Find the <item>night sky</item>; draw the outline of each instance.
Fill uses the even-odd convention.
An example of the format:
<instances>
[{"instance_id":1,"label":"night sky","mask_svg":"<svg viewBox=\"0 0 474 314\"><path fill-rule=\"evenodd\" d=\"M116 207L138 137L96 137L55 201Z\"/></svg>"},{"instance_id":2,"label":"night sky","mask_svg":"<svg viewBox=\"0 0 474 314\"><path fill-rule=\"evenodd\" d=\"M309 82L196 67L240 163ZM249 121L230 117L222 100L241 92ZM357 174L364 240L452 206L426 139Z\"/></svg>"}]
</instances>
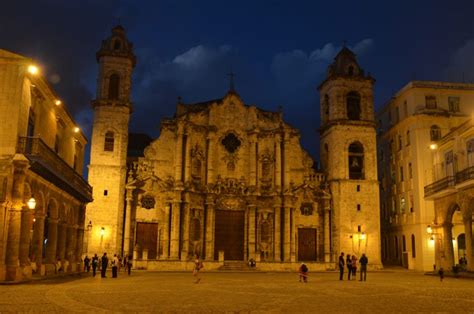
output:
<instances>
[{"instance_id":1,"label":"night sky","mask_svg":"<svg viewBox=\"0 0 474 314\"><path fill-rule=\"evenodd\" d=\"M235 82L236 90L246 104L254 104L264 109L275 110L282 105L285 120L302 131L302 145L318 160L319 97L316 88L323 78L326 69L345 40L358 56L360 65L376 78L375 93L376 107L380 108L392 95L410 80L448 80L474 82L474 1L415 1L256 1L198 1L170 0L164 1L44 0L40 1L4 1L0 11L0 47L34 58L41 66L43 71L89 138L92 116L90 101L95 95L97 68L95 54L102 40L110 35L110 29L120 21L127 31L128 39L133 42L138 61L133 80L133 100L135 107L130 126L131 132L144 132L155 137L159 135L160 119L174 115L177 97L181 96L185 103L203 101L222 97L228 89L229 81L227 74L231 68L236 73Z\"/></svg>"}]
</instances>

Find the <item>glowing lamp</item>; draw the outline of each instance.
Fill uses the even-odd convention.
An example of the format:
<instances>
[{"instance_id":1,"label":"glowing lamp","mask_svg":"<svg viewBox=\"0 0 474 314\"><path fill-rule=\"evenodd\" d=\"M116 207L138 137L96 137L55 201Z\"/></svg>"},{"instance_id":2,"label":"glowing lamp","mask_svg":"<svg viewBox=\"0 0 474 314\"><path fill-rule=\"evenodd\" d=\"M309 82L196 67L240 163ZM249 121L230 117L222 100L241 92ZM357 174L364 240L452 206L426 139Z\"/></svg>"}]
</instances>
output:
<instances>
[{"instance_id":1,"label":"glowing lamp","mask_svg":"<svg viewBox=\"0 0 474 314\"><path fill-rule=\"evenodd\" d=\"M36 200L32 197L27 201L27 205L29 209L34 210L36 206Z\"/></svg>"},{"instance_id":2,"label":"glowing lamp","mask_svg":"<svg viewBox=\"0 0 474 314\"><path fill-rule=\"evenodd\" d=\"M62 100L57 99L59 100L55 100L55 105L59 106L62 102L60 101Z\"/></svg>"},{"instance_id":3,"label":"glowing lamp","mask_svg":"<svg viewBox=\"0 0 474 314\"><path fill-rule=\"evenodd\" d=\"M75 133L77 133L81 130L80 129L79 127L74 127L74 129L73 129Z\"/></svg>"},{"instance_id":4,"label":"glowing lamp","mask_svg":"<svg viewBox=\"0 0 474 314\"><path fill-rule=\"evenodd\" d=\"M439 146L435 143L431 143L433 144L430 144L429 148L432 150L436 150L438 147Z\"/></svg>"},{"instance_id":5,"label":"glowing lamp","mask_svg":"<svg viewBox=\"0 0 474 314\"><path fill-rule=\"evenodd\" d=\"M33 75L34 75L38 74L39 70L37 66L33 65L29 65L28 68L28 72Z\"/></svg>"},{"instance_id":6,"label":"glowing lamp","mask_svg":"<svg viewBox=\"0 0 474 314\"><path fill-rule=\"evenodd\" d=\"M429 225L428 224L426 231L427 229L427 233L432 234L433 232L433 230L431 226Z\"/></svg>"},{"instance_id":7,"label":"glowing lamp","mask_svg":"<svg viewBox=\"0 0 474 314\"><path fill-rule=\"evenodd\" d=\"M361 241L362 240L365 240L366 239L366 235L363 231L360 236Z\"/></svg>"},{"instance_id":8,"label":"glowing lamp","mask_svg":"<svg viewBox=\"0 0 474 314\"><path fill-rule=\"evenodd\" d=\"M101 236L104 236L105 232L105 228L103 227L102 227L100 232Z\"/></svg>"}]
</instances>

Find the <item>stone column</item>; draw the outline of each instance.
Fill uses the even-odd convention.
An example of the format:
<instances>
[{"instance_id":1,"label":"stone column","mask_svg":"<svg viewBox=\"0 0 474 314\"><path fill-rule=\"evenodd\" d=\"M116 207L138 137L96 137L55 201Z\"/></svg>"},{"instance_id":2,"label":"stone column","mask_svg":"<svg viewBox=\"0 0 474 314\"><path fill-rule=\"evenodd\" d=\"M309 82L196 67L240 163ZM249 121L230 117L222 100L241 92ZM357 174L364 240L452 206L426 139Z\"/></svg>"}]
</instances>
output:
<instances>
[{"instance_id":1,"label":"stone column","mask_svg":"<svg viewBox=\"0 0 474 314\"><path fill-rule=\"evenodd\" d=\"M175 164L175 179L176 183L181 182L182 182L182 164L183 136L182 129L178 126L179 130L178 131L175 150L176 150L176 152L175 157L176 155Z\"/></svg>"},{"instance_id":2,"label":"stone column","mask_svg":"<svg viewBox=\"0 0 474 314\"><path fill-rule=\"evenodd\" d=\"M465 233L466 257L467 261L467 270L470 271L474 271L474 264L473 266L474 261L472 235L472 219L471 217L467 217L464 221Z\"/></svg>"},{"instance_id":3,"label":"stone column","mask_svg":"<svg viewBox=\"0 0 474 314\"><path fill-rule=\"evenodd\" d=\"M281 204L279 203L274 205L274 261L280 262L281 260Z\"/></svg>"},{"instance_id":4,"label":"stone column","mask_svg":"<svg viewBox=\"0 0 474 314\"><path fill-rule=\"evenodd\" d=\"M256 255L256 205L254 204L249 204L248 206L249 218L248 235L249 233L248 240L248 255L249 253L248 259L252 259L251 258L255 259L256 258L255 253Z\"/></svg>"},{"instance_id":5,"label":"stone column","mask_svg":"<svg viewBox=\"0 0 474 314\"><path fill-rule=\"evenodd\" d=\"M275 186L279 191L282 187L282 169L281 148L281 137L279 134L275 135Z\"/></svg>"},{"instance_id":6,"label":"stone column","mask_svg":"<svg viewBox=\"0 0 474 314\"><path fill-rule=\"evenodd\" d=\"M283 178L283 183L282 183L285 188L288 188L290 184L291 180L290 171L290 158L289 153L290 141L289 134L285 132L284 136L283 157L283 169L284 173Z\"/></svg>"},{"instance_id":7,"label":"stone column","mask_svg":"<svg viewBox=\"0 0 474 314\"><path fill-rule=\"evenodd\" d=\"M291 215L290 232L291 233L290 240L290 258L291 262L295 262L296 260L296 235L297 229L296 231L295 216L295 208L291 208L290 211Z\"/></svg>"},{"instance_id":8,"label":"stone column","mask_svg":"<svg viewBox=\"0 0 474 314\"><path fill-rule=\"evenodd\" d=\"M28 207L23 207L21 214L21 228L20 241L19 254L20 266L24 267L30 265L29 254L31 238L31 232L32 222L31 211Z\"/></svg>"},{"instance_id":9,"label":"stone column","mask_svg":"<svg viewBox=\"0 0 474 314\"><path fill-rule=\"evenodd\" d=\"M452 268L454 264L454 251L452 237L452 223L445 222L443 225L443 235L444 233L443 242L444 250L445 254L443 263L442 264L445 270L452 270Z\"/></svg>"},{"instance_id":10,"label":"stone column","mask_svg":"<svg viewBox=\"0 0 474 314\"><path fill-rule=\"evenodd\" d=\"M74 259L74 249L75 251L74 244L75 230L73 225L67 225L66 247L66 252L65 256L67 260L71 263Z\"/></svg>"},{"instance_id":11,"label":"stone column","mask_svg":"<svg viewBox=\"0 0 474 314\"><path fill-rule=\"evenodd\" d=\"M325 207L327 208L324 208L324 261L328 264L331 260L330 239L331 226L330 225L330 219L331 211L329 207ZM324 199L324 203L328 202Z\"/></svg>"},{"instance_id":12,"label":"stone column","mask_svg":"<svg viewBox=\"0 0 474 314\"><path fill-rule=\"evenodd\" d=\"M82 225L81 227L77 226L76 237L76 241L75 239L76 244L76 248L75 252L76 262L80 263L83 253L83 245L84 233L84 229Z\"/></svg>"},{"instance_id":13,"label":"stone column","mask_svg":"<svg viewBox=\"0 0 474 314\"><path fill-rule=\"evenodd\" d=\"M46 262L51 264L55 264L56 260L56 252L58 237L58 219L48 218L48 237L46 247Z\"/></svg>"},{"instance_id":14,"label":"stone column","mask_svg":"<svg viewBox=\"0 0 474 314\"><path fill-rule=\"evenodd\" d=\"M44 214L36 213L35 216L34 229L33 233L32 248L32 253L34 256L34 261L37 265L37 269L39 269L42 264L43 244L44 228L45 220L45 216Z\"/></svg>"},{"instance_id":15,"label":"stone column","mask_svg":"<svg viewBox=\"0 0 474 314\"><path fill-rule=\"evenodd\" d=\"M14 170L12 196L12 208L9 209L8 214L8 232L7 239L6 262L6 280L10 281L19 280L21 279L21 270L19 266L20 243L21 231L21 215L23 206L24 184L26 177L26 170L28 165L28 161L25 157L14 160Z\"/></svg>"},{"instance_id":16,"label":"stone column","mask_svg":"<svg viewBox=\"0 0 474 314\"><path fill-rule=\"evenodd\" d=\"M186 134L185 148L184 163L185 161L184 174L184 182L187 182L191 180L191 146L189 137Z\"/></svg>"},{"instance_id":17,"label":"stone column","mask_svg":"<svg viewBox=\"0 0 474 314\"><path fill-rule=\"evenodd\" d=\"M190 223L190 211L189 204L188 202L184 202L182 206L183 206L183 233L181 256L181 260L184 261L188 260L189 248L189 237L190 227L189 229Z\"/></svg>"},{"instance_id":18,"label":"stone column","mask_svg":"<svg viewBox=\"0 0 474 314\"><path fill-rule=\"evenodd\" d=\"M214 260L214 237L215 217L215 212L214 203L211 201L207 201L207 211L206 232L206 260Z\"/></svg>"},{"instance_id":19,"label":"stone column","mask_svg":"<svg viewBox=\"0 0 474 314\"><path fill-rule=\"evenodd\" d=\"M284 218L283 239L283 257L284 261L290 261L290 244L291 240L290 235L291 237L290 231L291 213L291 209L289 206L285 205L284 210Z\"/></svg>"},{"instance_id":20,"label":"stone column","mask_svg":"<svg viewBox=\"0 0 474 314\"><path fill-rule=\"evenodd\" d=\"M214 181L214 166L213 164L215 151L214 150L214 136L209 135L207 139L208 141L207 163L207 180L206 184L209 183L213 183Z\"/></svg>"},{"instance_id":21,"label":"stone column","mask_svg":"<svg viewBox=\"0 0 474 314\"><path fill-rule=\"evenodd\" d=\"M161 240L162 242L162 257L163 259L167 259L169 258L170 238L169 240L170 222L169 224L170 218L170 213L171 207L170 209L170 204L167 203L165 206L165 218L163 224L163 232Z\"/></svg>"},{"instance_id":22,"label":"stone column","mask_svg":"<svg viewBox=\"0 0 474 314\"><path fill-rule=\"evenodd\" d=\"M58 257L62 260L64 260L67 256L67 249L66 247L68 238L67 229L67 223L63 221L61 221L58 225L58 230L57 251L57 257Z\"/></svg>"},{"instance_id":23,"label":"stone column","mask_svg":"<svg viewBox=\"0 0 474 314\"><path fill-rule=\"evenodd\" d=\"M126 208L125 217L124 238L124 255L126 256L130 255L130 247L131 219L131 214L133 197L132 196L132 189L127 189L126 192Z\"/></svg>"},{"instance_id":24,"label":"stone column","mask_svg":"<svg viewBox=\"0 0 474 314\"><path fill-rule=\"evenodd\" d=\"M256 150L256 135L257 134L253 133L250 136L249 142L250 148L249 153L250 173L249 182L249 186L257 186L257 174L258 158Z\"/></svg>"},{"instance_id":25,"label":"stone column","mask_svg":"<svg viewBox=\"0 0 474 314\"><path fill-rule=\"evenodd\" d=\"M178 201L173 203L172 209L171 226L171 230L170 253L170 258L174 259L178 259L179 257L179 253L180 231L180 206L181 202Z\"/></svg>"}]
</instances>

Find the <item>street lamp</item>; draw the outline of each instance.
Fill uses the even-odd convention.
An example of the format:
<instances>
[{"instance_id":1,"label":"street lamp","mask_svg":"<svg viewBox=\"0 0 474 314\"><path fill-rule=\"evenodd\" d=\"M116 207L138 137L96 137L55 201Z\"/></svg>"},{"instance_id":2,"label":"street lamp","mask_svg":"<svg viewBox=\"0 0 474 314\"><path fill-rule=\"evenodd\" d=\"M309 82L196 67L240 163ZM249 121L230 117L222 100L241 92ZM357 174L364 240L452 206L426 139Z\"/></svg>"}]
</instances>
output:
<instances>
[{"instance_id":1,"label":"street lamp","mask_svg":"<svg viewBox=\"0 0 474 314\"><path fill-rule=\"evenodd\" d=\"M34 210L36 206L36 200L32 197L27 201L27 205L30 210Z\"/></svg>"}]
</instances>

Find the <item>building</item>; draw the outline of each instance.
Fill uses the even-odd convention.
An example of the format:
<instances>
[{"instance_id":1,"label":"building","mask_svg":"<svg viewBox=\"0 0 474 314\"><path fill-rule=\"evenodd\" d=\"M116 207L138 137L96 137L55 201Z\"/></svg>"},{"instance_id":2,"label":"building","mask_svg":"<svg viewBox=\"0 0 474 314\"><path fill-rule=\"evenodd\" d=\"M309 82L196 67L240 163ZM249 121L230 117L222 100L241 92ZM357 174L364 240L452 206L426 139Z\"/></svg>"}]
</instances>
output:
<instances>
[{"instance_id":1,"label":"building","mask_svg":"<svg viewBox=\"0 0 474 314\"><path fill-rule=\"evenodd\" d=\"M85 204L91 201L91 188L81 176L86 139L65 107L31 59L0 49L0 208L2 212L0 220L0 280L17 281L30 278L34 275L50 275L56 272L60 260L64 272L73 272L77 270L81 260L84 229Z\"/></svg>"},{"instance_id":2,"label":"building","mask_svg":"<svg viewBox=\"0 0 474 314\"><path fill-rule=\"evenodd\" d=\"M426 198L426 186L443 177L445 173L440 164L433 166L432 148L436 148L435 143L455 128L471 118L472 103L474 102L474 84L469 84L423 81L412 81L395 94L377 114L379 125L379 172L381 184L382 239L382 256L385 264L394 264L421 271L431 271L435 262L435 252L431 234L427 233L427 225L433 225L436 216L433 198Z\"/></svg>"},{"instance_id":3,"label":"building","mask_svg":"<svg viewBox=\"0 0 474 314\"><path fill-rule=\"evenodd\" d=\"M88 250L90 254L103 251L127 255L133 254L136 267L150 269L182 269L191 267L194 254L207 259L206 268L214 269L222 266L223 261L239 261L243 264L250 259L258 260L260 269L294 269L298 260L312 263L312 269L332 269L341 249L350 254L368 253L373 267L381 267L378 196L376 171L375 124L373 117L372 78L365 76L358 66L354 54L346 48L335 58L334 69L320 87L322 93L334 96L330 117L324 124L322 134L331 147L325 157L331 159L344 155L348 159L328 165L325 173L313 169L314 161L300 145L299 131L284 121L282 113L267 111L245 104L234 88L232 81L229 90L222 98L194 104L177 103L175 117L162 120L160 136L149 143L142 135L142 154L136 154L137 145L127 153L128 123L131 114L130 79L135 62L132 47L120 26L113 29L111 37L104 41L98 55L99 66L98 95L93 104L95 110L89 181L94 188L94 201L87 209L87 219L93 226ZM365 190L367 196L350 197L345 193ZM348 167L348 160L360 166Z\"/></svg>"}]
</instances>

